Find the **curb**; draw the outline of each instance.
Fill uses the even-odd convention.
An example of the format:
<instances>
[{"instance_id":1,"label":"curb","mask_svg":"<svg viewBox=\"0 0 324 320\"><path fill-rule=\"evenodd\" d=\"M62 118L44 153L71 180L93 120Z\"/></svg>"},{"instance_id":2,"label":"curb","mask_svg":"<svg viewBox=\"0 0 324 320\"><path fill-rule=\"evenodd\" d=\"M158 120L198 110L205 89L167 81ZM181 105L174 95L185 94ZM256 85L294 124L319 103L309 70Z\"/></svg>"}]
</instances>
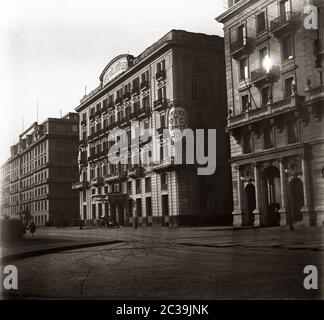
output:
<instances>
[{"instance_id":1,"label":"curb","mask_svg":"<svg viewBox=\"0 0 324 320\"><path fill-rule=\"evenodd\" d=\"M58 252L71 250L84 248L91 247L121 243L125 241L117 240L113 240L111 241L105 241L89 243L85 243L73 245L68 245L59 247L49 248L31 251L19 253L17 254L11 254L4 256L0 257L0 261L1 263L5 263L9 261L22 259L30 257L37 256L54 253Z\"/></svg>"}]
</instances>

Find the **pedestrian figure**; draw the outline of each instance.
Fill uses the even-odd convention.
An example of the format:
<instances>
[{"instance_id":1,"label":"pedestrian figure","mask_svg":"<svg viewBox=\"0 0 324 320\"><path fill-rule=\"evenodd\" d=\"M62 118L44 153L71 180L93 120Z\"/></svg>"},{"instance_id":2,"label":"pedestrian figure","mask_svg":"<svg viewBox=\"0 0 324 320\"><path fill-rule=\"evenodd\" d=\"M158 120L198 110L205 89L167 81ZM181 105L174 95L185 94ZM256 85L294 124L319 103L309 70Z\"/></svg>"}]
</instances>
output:
<instances>
[{"instance_id":1,"label":"pedestrian figure","mask_svg":"<svg viewBox=\"0 0 324 320\"><path fill-rule=\"evenodd\" d=\"M34 222L32 221L29 226L29 230L32 235L32 239L33 237L33 236L36 230L36 226Z\"/></svg>"}]
</instances>

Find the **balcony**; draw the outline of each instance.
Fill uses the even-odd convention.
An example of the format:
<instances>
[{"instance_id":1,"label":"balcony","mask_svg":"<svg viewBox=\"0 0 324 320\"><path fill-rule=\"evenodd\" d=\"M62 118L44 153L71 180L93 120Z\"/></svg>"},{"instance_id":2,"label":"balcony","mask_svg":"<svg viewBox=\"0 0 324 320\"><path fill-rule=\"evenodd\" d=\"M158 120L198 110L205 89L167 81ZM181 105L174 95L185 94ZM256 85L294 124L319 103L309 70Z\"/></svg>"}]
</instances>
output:
<instances>
[{"instance_id":1,"label":"balcony","mask_svg":"<svg viewBox=\"0 0 324 320\"><path fill-rule=\"evenodd\" d=\"M116 171L111 173L110 173L105 177L104 181L108 183L110 182L117 181L122 181L126 179L127 179L127 172L125 171L120 171L122 172Z\"/></svg>"},{"instance_id":2,"label":"balcony","mask_svg":"<svg viewBox=\"0 0 324 320\"><path fill-rule=\"evenodd\" d=\"M132 167L128 169L128 176L131 178L135 178L133 179L140 178L144 177L144 173L145 171L144 167L140 166L136 166L138 167Z\"/></svg>"},{"instance_id":3,"label":"balcony","mask_svg":"<svg viewBox=\"0 0 324 320\"><path fill-rule=\"evenodd\" d=\"M123 94L123 101L129 101L131 97L131 96L130 92L127 92Z\"/></svg>"},{"instance_id":4,"label":"balcony","mask_svg":"<svg viewBox=\"0 0 324 320\"><path fill-rule=\"evenodd\" d=\"M99 132L91 132L89 136L88 135L88 140L91 140L97 138L99 136Z\"/></svg>"},{"instance_id":5,"label":"balcony","mask_svg":"<svg viewBox=\"0 0 324 320\"><path fill-rule=\"evenodd\" d=\"M149 107L144 107L146 108L142 108L138 110L138 119L141 119L150 115L151 111Z\"/></svg>"},{"instance_id":6,"label":"balcony","mask_svg":"<svg viewBox=\"0 0 324 320\"><path fill-rule=\"evenodd\" d=\"M139 95L140 91L140 88L138 87L133 87L131 91L132 95Z\"/></svg>"},{"instance_id":7,"label":"balcony","mask_svg":"<svg viewBox=\"0 0 324 320\"><path fill-rule=\"evenodd\" d=\"M311 101L324 98L324 85L314 88L311 88L307 90L306 102L307 101Z\"/></svg>"},{"instance_id":8,"label":"balcony","mask_svg":"<svg viewBox=\"0 0 324 320\"><path fill-rule=\"evenodd\" d=\"M155 100L153 106L154 104L154 110L159 110L163 109L167 107L167 100L164 98L160 98L162 99Z\"/></svg>"},{"instance_id":9,"label":"balcony","mask_svg":"<svg viewBox=\"0 0 324 320\"><path fill-rule=\"evenodd\" d=\"M289 111L294 110L301 105L304 101L304 97L293 95L295 96L288 97L282 100L254 109L248 111L237 115L231 116L228 119L228 123L227 128L232 129L266 118L272 117Z\"/></svg>"},{"instance_id":10,"label":"balcony","mask_svg":"<svg viewBox=\"0 0 324 320\"><path fill-rule=\"evenodd\" d=\"M122 103L123 99L122 97L117 97L115 100L115 105L118 105Z\"/></svg>"},{"instance_id":11,"label":"balcony","mask_svg":"<svg viewBox=\"0 0 324 320\"><path fill-rule=\"evenodd\" d=\"M166 72L165 70L161 70L157 72L156 75L156 80L159 81L164 80L166 77Z\"/></svg>"},{"instance_id":12,"label":"balcony","mask_svg":"<svg viewBox=\"0 0 324 320\"><path fill-rule=\"evenodd\" d=\"M245 54L249 53L252 48L253 40L250 38L246 37L246 38L238 40L230 44L230 53L232 57L236 60L240 58L243 54Z\"/></svg>"},{"instance_id":13,"label":"balcony","mask_svg":"<svg viewBox=\"0 0 324 320\"><path fill-rule=\"evenodd\" d=\"M95 113L91 113L93 114L89 114L91 115L89 117L90 121L95 119Z\"/></svg>"},{"instance_id":14,"label":"balcony","mask_svg":"<svg viewBox=\"0 0 324 320\"><path fill-rule=\"evenodd\" d=\"M81 126L86 126L87 125L87 121L85 119L81 121Z\"/></svg>"},{"instance_id":15,"label":"balcony","mask_svg":"<svg viewBox=\"0 0 324 320\"><path fill-rule=\"evenodd\" d=\"M81 166L87 166L87 158L83 157L84 158L81 158L79 162Z\"/></svg>"},{"instance_id":16,"label":"balcony","mask_svg":"<svg viewBox=\"0 0 324 320\"><path fill-rule=\"evenodd\" d=\"M79 146L86 146L87 144L87 139L85 138L83 138L79 140Z\"/></svg>"},{"instance_id":17,"label":"balcony","mask_svg":"<svg viewBox=\"0 0 324 320\"><path fill-rule=\"evenodd\" d=\"M281 37L282 34L287 31L291 31L295 29L301 21L301 13L299 12L288 12L286 13L281 15L277 18L271 21L270 25L270 29L273 34L277 37Z\"/></svg>"},{"instance_id":18,"label":"balcony","mask_svg":"<svg viewBox=\"0 0 324 320\"><path fill-rule=\"evenodd\" d=\"M324 105L323 99L324 101L324 85L317 87L306 90L307 93L305 106L310 107L311 107L311 111L315 118L322 119L323 115Z\"/></svg>"},{"instance_id":19,"label":"balcony","mask_svg":"<svg viewBox=\"0 0 324 320\"><path fill-rule=\"evenodd\" d=\"M148 89L149 89L149 81L147 80L145 81L143 81L140 86L141 90Z\"/></svg>"},{"instance_id":20,"label":"balcony","mask_svg":"<svg viewBox=\"0 0 324 320\"><path fill-rule=\"evenodd\" d=\"M160 163L154 163L153 165L153 169L156 173L157 172L168 170L172 170L173 169L175 164L174 157L170 157L161 160Z\"/></svg>"},{"instance_id":21,"label":"balcony","mask_svg":"<svg viewBox=\"0 0 324 320\"><path fill-rule=\"evenodd\" d=\"M264 68L260 68L255 70L251 72L251 83L257 87L260 87L267 83L272 83L276 81L280 76L280 68L276 66L274 66L270 71L268 74Z\"/></svg>"},{"instance_id":22,"label":"balcony","mask_svg":"<svg viewBox=\"0 0 324 320\"><path fill-rule=\"evenodd\" d=\"M72 184L72 189L75 190L83 190L87 189L88 185L88 182L86 181L80 181Z\"/></svg>"},{"instance_id":23,"label":"balcony","mask_svg":"<svg viewBox=\"0 0 324 320\"><path fill-rule=\"evenodd\" d=\"M122 118L119 122L120 124L118 125L122 128L123 128L129 125L130 116L126 116Z\"/></svg>"},{"instance_id":24,"label":"balcony","mask_svg":"<svg viewBox=\"0 0 324 320\"><path fill-rule=\"evenodd\" d=\"M98 187L100 187L104 185L104 179L101 177L95 177L97 178L93 178L91 181L91 186Z\"/></svg>"}]
</instances>

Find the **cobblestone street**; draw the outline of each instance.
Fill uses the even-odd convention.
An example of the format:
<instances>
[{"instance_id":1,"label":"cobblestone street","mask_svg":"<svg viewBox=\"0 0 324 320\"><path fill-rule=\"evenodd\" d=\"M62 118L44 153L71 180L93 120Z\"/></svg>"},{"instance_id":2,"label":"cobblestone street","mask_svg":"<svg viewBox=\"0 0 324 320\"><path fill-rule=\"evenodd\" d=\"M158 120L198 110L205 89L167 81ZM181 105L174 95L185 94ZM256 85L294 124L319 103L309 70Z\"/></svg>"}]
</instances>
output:
<instances>
[{"instance_id":1,"label":"cobblestone street","mask_svg":"<svg viewBox=\"0 0 324 320\"><path fill-rule=\"evenodd\" d=\"M319 298L323 289L322 273L323 267L323 251L322 240L323 228L300 228L291 233L285 228L251 229L240 230L209 228L140 228L136 230L129 228L123 228L110 230L100 229L51 229L39 229L34 241L34 248L38 239L43 244L45 239L56 239L62 242L91 242L95 240L116 241L115 243L93 247L86 247L16 260L11 263L17 266L19 273L19 290L13 294L3 293L8 298L96 298L119 299L251 299L257 298L272 299L310 299ZM320 290L308 291L303 288L304 267L310 264L316 265L319 270Z\"/></svg>"}]
</instances>

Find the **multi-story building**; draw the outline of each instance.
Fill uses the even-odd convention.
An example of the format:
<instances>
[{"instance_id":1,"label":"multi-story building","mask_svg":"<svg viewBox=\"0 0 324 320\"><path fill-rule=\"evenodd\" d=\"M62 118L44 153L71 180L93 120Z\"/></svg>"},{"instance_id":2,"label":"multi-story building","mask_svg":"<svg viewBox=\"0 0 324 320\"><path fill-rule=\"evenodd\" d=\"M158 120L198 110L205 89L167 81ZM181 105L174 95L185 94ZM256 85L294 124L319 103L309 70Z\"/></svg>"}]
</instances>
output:
<instances>
[{"instance_id":1,"label":"multi-story building","mask_svg":"<svg viewBox=\"0 0 324 320\"><path fill-rule=\"evenodd\" d=\"M11 147L11 156L1 168L1 215L12 217L20 217L26 220L31 218L37 225L65 225L70 224L75 220L76 224L79 218L78 211L78 193L72 191L72 184L78 177L78 146L79 142L78 127L79 120L77 113L69 113L61 118L50 118L40 124L36 122L32 125L19 136L19 142Z\"/></svg>"},{"instance_id":2,"label":"multi-story building","mask_svg":"<svg viewBox=\"0 0 324 320\"><path fill-rule=\"evenodd\" d=\"M268 226L298 222L308 225L322 224L324 220L324 126L323 113L324 105L323 66L324 14L323 1L289 0L229 0L229 9L216 19L224 25L228 107L228 122L227 126L230 136L234 209L233 213L235 225L254 225ZM311 23L310 14L314 17ZM310 4L318 7L308 7Z\"/></svg>"},{"instance_id":3,"label":"multi-story building","mask_svg":"<svg viewBox=\"0 0 324 320\"><path fill-rule=\"evenodd\" d=\"M112 60L104 69L100 77L100 85L82 99L76 110L80 116L80 182L74 183L74 188L80 191L80 215L84 223L90 223L107 215L116 223L129 226L137 221L139 225L172 225L226 223L231 223L231 210L226 207L230 202L230 170L228 165L229 147L224 129L226 124L225 98L225 75L223 38L181 31L172 30L138 56L121 55ZM202 129L215 128L217 131L217 168L214 174L207 176L198 176L196 165L178 165L174 159L173 147L168 139L162 139L163 130L178 124L183 128ZM125 163L112 163L107 152L114 142L108 141L109 134L116 128L123 128L127 133L128 147L132 144L133 128L139 128L140 135L151 129L154 130L154 141L152 150L146 150L146 143L140 143L137 154L160 154L161 162L146 164L133 162L134 153L128 154Z\"/></svg>"}]
</instances>

